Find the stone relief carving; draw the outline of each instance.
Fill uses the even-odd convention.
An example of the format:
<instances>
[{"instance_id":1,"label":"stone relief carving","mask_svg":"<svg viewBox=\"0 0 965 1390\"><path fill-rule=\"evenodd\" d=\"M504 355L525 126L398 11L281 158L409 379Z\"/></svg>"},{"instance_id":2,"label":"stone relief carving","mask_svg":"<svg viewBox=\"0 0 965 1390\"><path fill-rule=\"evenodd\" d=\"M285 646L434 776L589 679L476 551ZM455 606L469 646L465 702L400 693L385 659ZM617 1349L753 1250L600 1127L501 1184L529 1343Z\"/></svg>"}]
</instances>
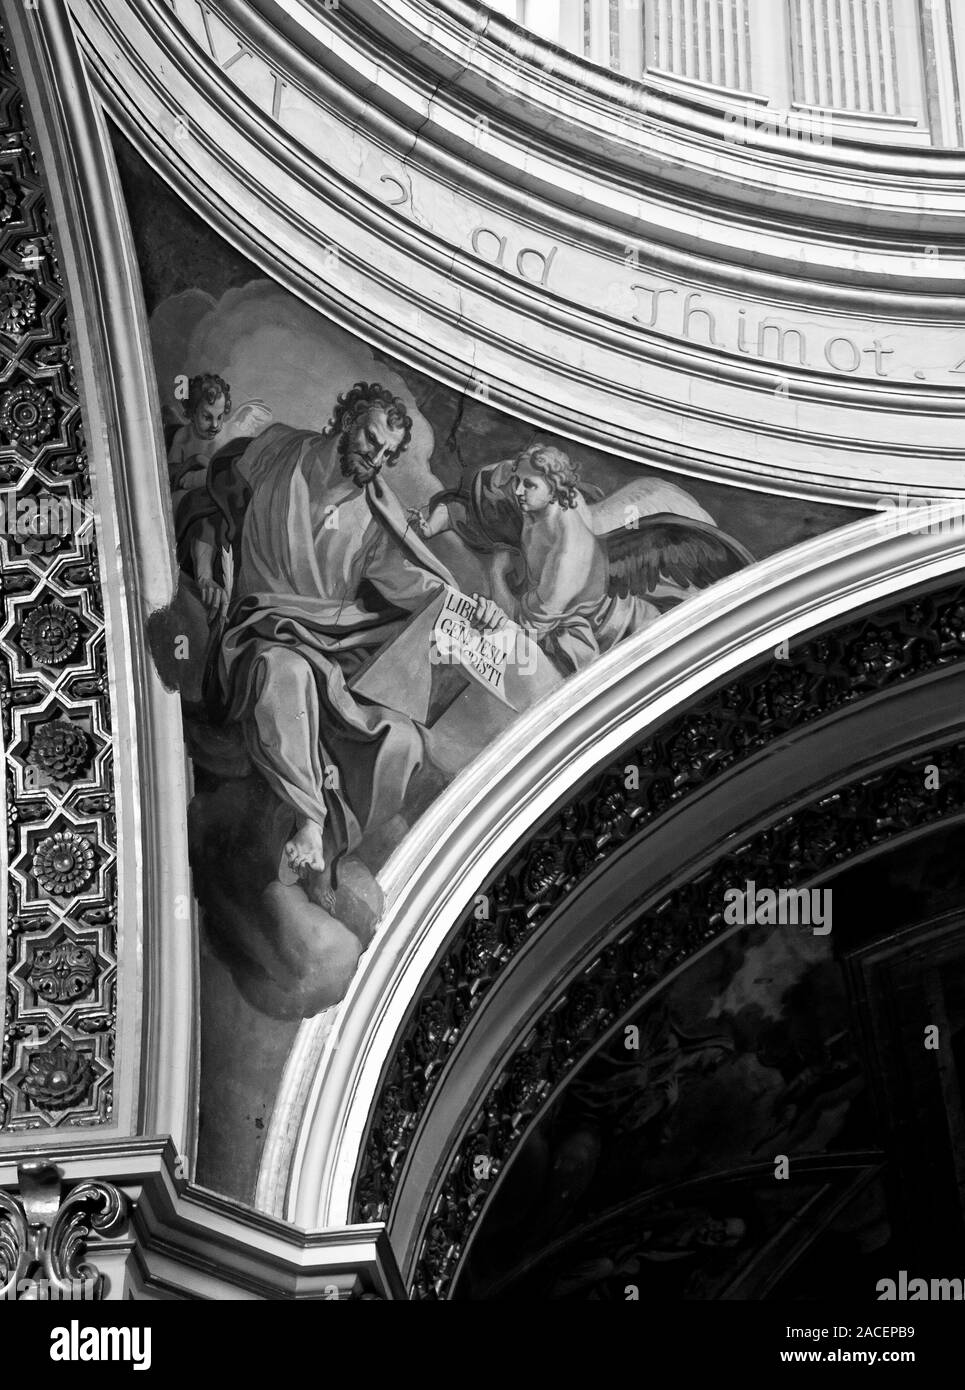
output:
<instances>
[{"instance_id":1,"label":"stone relief carving","mask_svg":"<svg viewBox=\"0 0 965 1390\"><path fill-rule=\"evenodd\" d=\"M84 1258L91 1238L117 1232L126 1217L126 1199L114 1185L97 1181L83 1181L64 1195L61 1169L43 1159L22 1163L18 1169L20 1192L19 1198L0 1190L0 1300L33 1301L52 1298L102 1300L107 1292L106 1276Z\"/></svg>"},{"instance_id":2,"label":"stone relief carving","mask_svg":"<svg viewBox=\"0 0 965 1390\"><path fill-rule=\"evenodd\" d=\"M115 884L109 690L96 544L91 519L89 472L82 418L71 359L68 310L39 167L10 54L3 46L0 58L0 483L4 486L0 543L0 701L6 770L8 908L2 1059L0 1063L0 1127L18 1131L58 1124L98 1124L110 1117L115 1011Z\"/></svg>"}]
</instances>

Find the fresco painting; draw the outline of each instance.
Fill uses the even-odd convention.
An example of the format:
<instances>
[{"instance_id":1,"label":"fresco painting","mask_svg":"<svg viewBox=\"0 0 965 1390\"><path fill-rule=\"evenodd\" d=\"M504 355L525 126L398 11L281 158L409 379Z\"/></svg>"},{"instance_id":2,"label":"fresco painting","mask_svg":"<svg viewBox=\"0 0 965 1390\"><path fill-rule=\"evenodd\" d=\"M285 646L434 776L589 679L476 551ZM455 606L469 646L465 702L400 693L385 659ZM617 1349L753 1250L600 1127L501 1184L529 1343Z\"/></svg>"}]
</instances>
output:
<instances>
[{"instance_id":1,"label":"fresco painting","mask_svg":"<svg viewBox=\"0 0 965 1390\"><path fill-rule=\"evenodd\" d=\"M295 1021L329 1009L343 998L384 911L380 872L427 808L513 721L675 608L758 560L852 519L852 511L809 500L752 492L586 446L496 409L483 394L438 383L333 322L243 258L169 193L119 138L118 154L140 262L164 439L177 590L169 607L150 616L148 634L152 655L168 687L179 691L194 791L187 812L194 889L204 935L250 1006L268 1019Z\"/></svg>"}]
</instances>

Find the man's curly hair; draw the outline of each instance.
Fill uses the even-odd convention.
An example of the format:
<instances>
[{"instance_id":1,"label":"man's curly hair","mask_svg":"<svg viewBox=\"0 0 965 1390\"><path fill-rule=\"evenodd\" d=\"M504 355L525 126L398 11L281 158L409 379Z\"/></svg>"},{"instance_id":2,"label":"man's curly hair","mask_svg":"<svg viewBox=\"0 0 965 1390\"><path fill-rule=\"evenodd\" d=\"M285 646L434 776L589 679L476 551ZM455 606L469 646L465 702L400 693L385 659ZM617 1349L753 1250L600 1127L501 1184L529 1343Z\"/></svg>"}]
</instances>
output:
<instances>
[{"instance_id":1,"label":"man's curly hair","mask_svg":"<svg viewBox=\"0 0 965 1390\"><path fill-rule=\"evenodd\" d=\"M521 452L514 461L514 470L522 468L544 476L553 491L554 500L564 509L576 506L579 496L580 469L578 465L573 463L565 452L553 446L542 444L534 444Z\"/></svg>"},{"instance_id":2,"label":"man's curly hair","mask_svg":"<svg viewBox=\"0 0 965 1390\"><path fill-rule=\"evenodd\" d=\"M345 433L373 407L385 408L387 424L393 429L400 428L404 430L403 440L389 460L390 466L403 454L411 439L413 422L407 411L405 402L377 383L358 382L349 390L339 394L334 412L324 432L328 436L339 436Z\"/></svg>"},{"instance_id":3,"label":"man's curly hair","mask_svg":"<svg viewBox=\"0 0 965 1390\"><path fill-rule=\"evenodd\" d=\"M221 376L211 373L203 373L190 378L188 385L188 394L186 402L186 413L192 417L203 403L213 404L223 395L225 400L225 417L231 414L231 387Z\"/></svg>"}]
</instances>

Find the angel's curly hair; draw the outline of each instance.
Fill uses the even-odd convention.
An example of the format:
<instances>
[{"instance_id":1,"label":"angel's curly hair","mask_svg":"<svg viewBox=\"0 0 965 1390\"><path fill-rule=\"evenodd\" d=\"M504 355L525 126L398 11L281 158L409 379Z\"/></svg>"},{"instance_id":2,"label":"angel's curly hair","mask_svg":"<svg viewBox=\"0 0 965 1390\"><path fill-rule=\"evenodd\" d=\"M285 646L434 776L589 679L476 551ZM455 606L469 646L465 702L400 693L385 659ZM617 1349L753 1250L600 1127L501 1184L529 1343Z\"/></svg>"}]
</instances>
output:
<instances>
[{"instance_id":1,"label":"angel's curly hair","mask_svg":"<svg viewBox=\"0 0 965 1390\"><path fill-rule=\"evenodd\" d=\"M202 373L190 378L188 385L188 394L186 402L186 411L189 416L193 416L202 404L213 404L223 395L225 402L225 417L231 414L231 389L228 383L219 375L212 373Z\"/></svg>"},{"instance_id":2,"label":"angel's curly hair","mask_svg":"<svg viewBox=\"0 0 965 1390\"><path fill-rule=\"evenodd\" d=\"M385 411L388 425L392 428L401 428L404 432L403 439L398 449L392 455L393 462L402 455L410 442L413 424L404 401L377 383L356 382L351 389L339 395L334 412L324 431L325 436L339 436L345 433L373 407L382 407Z\"/></svg>"},{"instance_id":3,"label":"angel's curly hair","mask_svg":"<svg viewBox=\"0 0 965 1390\"><path fill-rule=\"evenodd\" d=\"M522 467L545 477L553 492L554 499L563 509L576 506L580 493L580 470L578 465L572 462L565 452L553 446L542 444L534 444L522 451L514 461L514 471Z\"/></svg>"}]
</instances>

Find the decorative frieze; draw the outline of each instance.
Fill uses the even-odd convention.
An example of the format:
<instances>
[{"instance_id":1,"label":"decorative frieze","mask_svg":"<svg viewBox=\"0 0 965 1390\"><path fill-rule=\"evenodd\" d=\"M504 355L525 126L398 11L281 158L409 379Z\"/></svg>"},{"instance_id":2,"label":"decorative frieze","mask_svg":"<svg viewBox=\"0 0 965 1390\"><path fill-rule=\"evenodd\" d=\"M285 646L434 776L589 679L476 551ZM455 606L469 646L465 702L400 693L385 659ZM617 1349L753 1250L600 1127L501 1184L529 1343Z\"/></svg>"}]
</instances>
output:
<instances>
[{"instance_id":1,"label":"decorative frieze","mask_svg":"<svg viewBox=\"0 0 965 1390\"><path fill-rule=\"evenodd\" d=\"M5 763L7 919L0 927L5 966L0 1067L0 1130L103 1123L111 1114L116 979L115 848L109 695L104 625L83 424L71 357L67 307L40 174L10 53L0 50L0 480L4 485L0 515L0 712Z\"/></svg>"}]
</instances>

